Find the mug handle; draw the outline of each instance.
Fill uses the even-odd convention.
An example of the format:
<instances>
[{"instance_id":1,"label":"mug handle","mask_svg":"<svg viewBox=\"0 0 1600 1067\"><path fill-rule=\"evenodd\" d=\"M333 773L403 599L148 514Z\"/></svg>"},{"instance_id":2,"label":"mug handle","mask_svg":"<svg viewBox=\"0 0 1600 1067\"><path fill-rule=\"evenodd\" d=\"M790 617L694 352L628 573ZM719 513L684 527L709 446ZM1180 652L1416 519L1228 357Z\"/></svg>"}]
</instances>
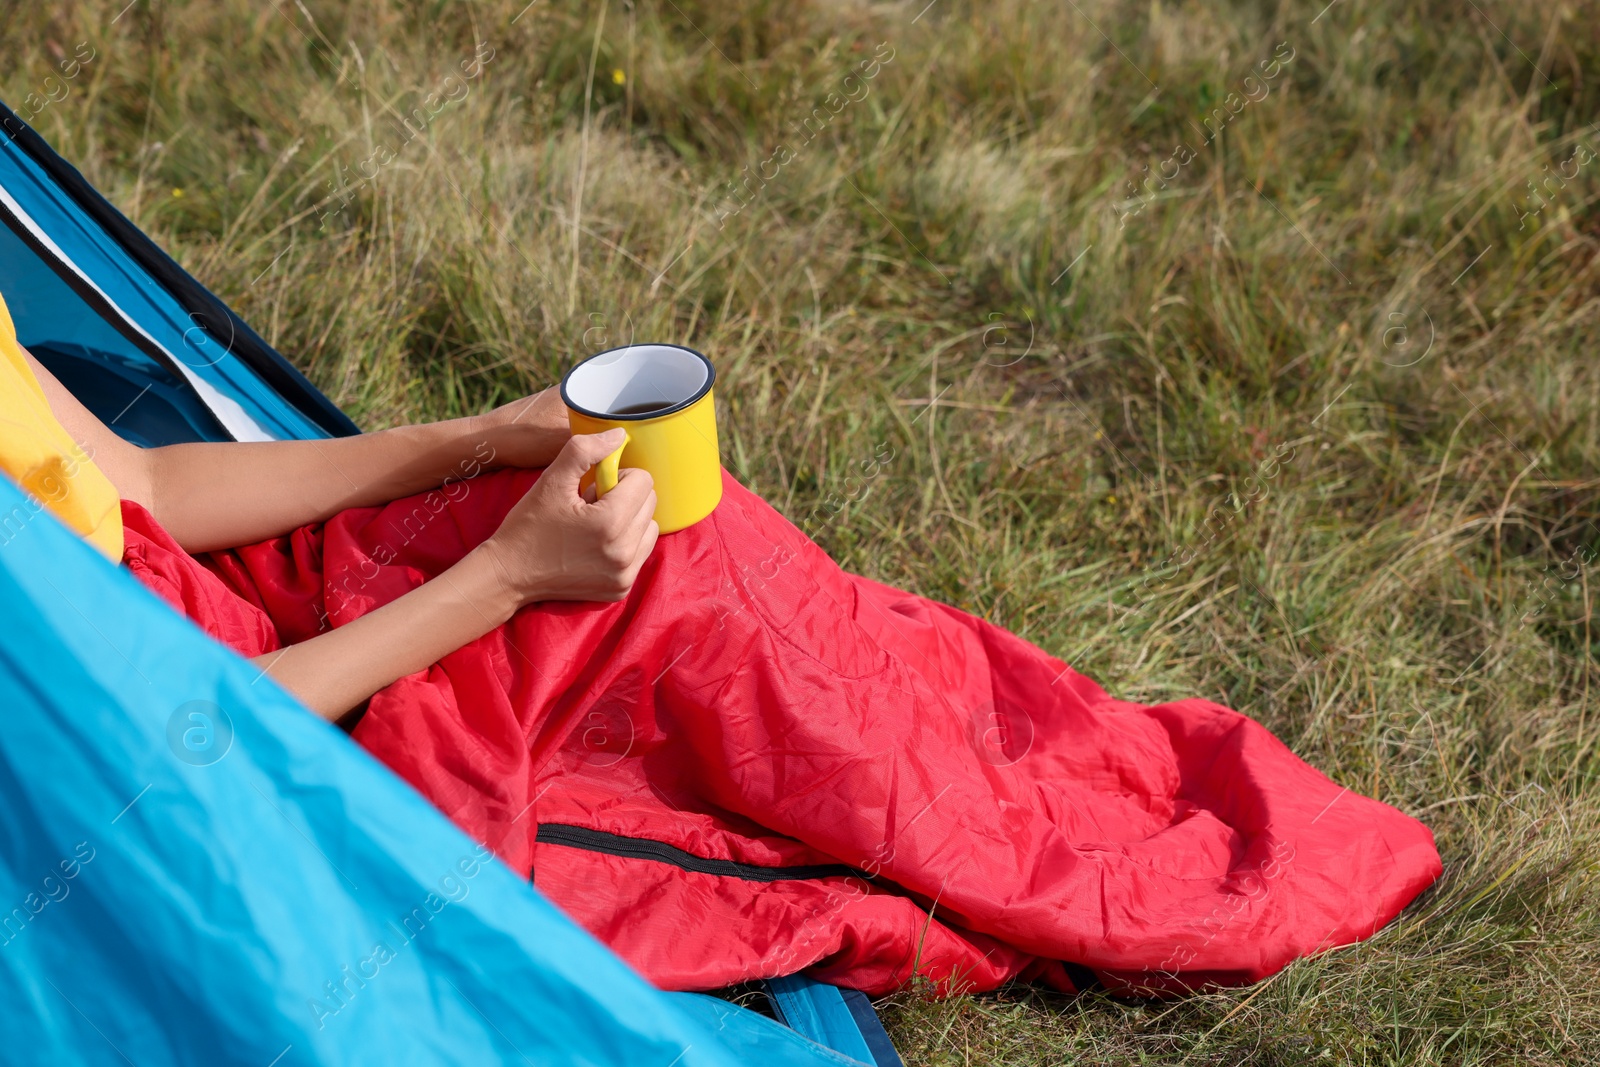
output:
<instances>
[{"instance_id":1,"label":"mug handle","mask_svg":"<svg viewBox=\"0 0 1600 1067\"><path fill-rule=\"evenodd\" d=\"M622 454L631 439L625 429L623 444L597 464L594 469L597 500L616 487L619 477L619 467Z\"/></svg>"}]
</instances>

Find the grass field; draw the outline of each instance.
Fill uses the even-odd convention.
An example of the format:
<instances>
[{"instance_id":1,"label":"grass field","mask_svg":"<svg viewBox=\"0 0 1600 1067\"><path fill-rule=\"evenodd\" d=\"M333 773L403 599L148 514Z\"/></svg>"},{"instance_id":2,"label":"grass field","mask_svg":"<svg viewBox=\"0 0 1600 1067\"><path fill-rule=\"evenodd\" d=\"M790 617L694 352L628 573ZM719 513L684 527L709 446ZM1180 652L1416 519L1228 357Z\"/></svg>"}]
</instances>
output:
<instances>
[{"instance_id":1,"label":"grass field","mask_svg":"<svg viewBox=\"0 0 1600 1067\"><path fill-rule=\"evenodd\" d=\"M1446 860L1443 881L1369 943L1298 964L1259 986L1153 1005L1012 991L936 1002L907 991L883 1009L911 1064L1562 1064L1600 1061L1600 795L1591 559L1600 548L1597 372L1600 4L1155 1L708 4L692 0L488 1L6 4L0 95L368 428L471 411L549 383L578 356L636 338L690 343L716 360L725 463L851 567L1008 625L1133 700L1201 695L1240 707L1337 780L1427 820ZM888 444L896 458L864 481L859 470Z\"/></svg>"}]
</instances>

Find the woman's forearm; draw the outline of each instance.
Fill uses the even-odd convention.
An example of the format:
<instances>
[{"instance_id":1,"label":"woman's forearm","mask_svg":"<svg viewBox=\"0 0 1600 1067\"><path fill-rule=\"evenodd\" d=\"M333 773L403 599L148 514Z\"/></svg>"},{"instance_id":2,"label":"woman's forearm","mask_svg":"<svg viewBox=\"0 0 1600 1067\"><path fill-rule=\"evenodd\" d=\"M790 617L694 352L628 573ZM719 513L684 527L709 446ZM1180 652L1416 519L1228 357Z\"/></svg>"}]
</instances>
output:
<instances>
[{"instance_id":1,"label":"woman's forearm","mask_svg":"<svg viewBox=\"0 0 1600 1067\"><path fill-rule=\"evenodd\" d=\"M346 625L254 660L271 677L323 718L335 722L388 684L425 668L510 619L522 601L508 588L488 550L471 551L447 571L397 599Z\"/></svg>"},{"instance_id":2,"label":"woman's forearm","mask_svg":"<svg viewBox=\"0 0 1600 1067\"><path fill-rule=\"evenodd\" d=\"M339 719L386 685L426 667L509 620L521 606L547 600L614 601L624 599L654 546L659 531L652 517L656 500L649 474L641 470L623 469L615 489L591 503L579 492L583 473L623 443L621 430L571 438L532 488L511 507L495 533L434 579L354 621L255 661L306 705L330 720Z\"/></svg>"},{"instance_id":3,"label":"woman's forearm","mask_svg":"<svg viewBox=\"0 0 1600 1067\"><path fill-rule=\"evenodd\" d=\"M248 443L185 443L150 450L146 453L154 516L188 552L200 552L254 543L307 523L325 520L346 508L384 503L443 484L448 479L469 478L496 462L499 427L474 417L403 427L346 438Z\"/></svg>"},{"instance_id":4,"label":"woman's forearm","mask_svg":"<svg viewBox=\"0 0 1600 1067\"><path fill-rule=\"evenodd\" d=\"M520 606L547 600L614 601L624 599L654 546L659 531L653 519L656 497L647 472L624 468L614 489L592 503L579 491L583 473L623 443L621 430L571 438L532 488L508 510L497 531L442 574L391 602L332 631L255 660L263 670L325 718L336 721L386 685L426 667L509 620Z\"/></svg>"},{"instance_id":5,"label":"woman's forearm","mask_svg":"<svg viewBox=\"0 0 1600 1067\"><path fill-rule=\"evenodd\" d=\"M481 415L342 438L248 443L190 443L147 449L130 444L105 425L32 356L24 353L56 417L123 496L146 507L183 548L192 553L240 546L283 534L306 523L325 520L345 508L384 503L498 466L543 467L554 459L570 436L564 404L555 388L511 402Z\"/></svg>"}]
</instances>

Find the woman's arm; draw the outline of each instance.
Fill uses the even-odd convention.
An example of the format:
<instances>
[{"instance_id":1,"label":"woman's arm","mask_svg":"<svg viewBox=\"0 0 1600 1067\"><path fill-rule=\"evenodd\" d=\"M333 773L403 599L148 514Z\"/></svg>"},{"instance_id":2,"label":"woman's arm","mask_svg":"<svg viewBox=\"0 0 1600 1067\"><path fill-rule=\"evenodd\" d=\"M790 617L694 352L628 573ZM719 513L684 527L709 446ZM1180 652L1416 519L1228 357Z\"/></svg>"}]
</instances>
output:
<instances>
[{"instance_id":1,"label":"woman's arm","mask_svg":"<svg viewBox=\"0 0 1600 1067\"><path fill-rule=\"evenodd\" d=\"M338 720L389 683L424 668L508 620L520 606L542 600L616 601L625 596L659 536L652 517L656 498L647 472L624 469L615 488L597 503L587 502L578 492L582 473L622 443L616 431L573 438L525 497L512 508L496 534L437 577L392 602L334 630L254 660L277 681L325 719Z\"/></svg>"},{"instance_id":2,"label":"woman's arm","mask_svg":"<svg viewBox=\"0 0 1600 1067\"><path fill-rule=\"evenodd\" d=\"M86 408L29 354L28 358L55 415L71 435L83 445L123 497L144 505L187 552L201 552L253 543L329 517L349 507L383 503L497 466L543 467L552 461L569 436L565 410L553 388L479 416L399 428L346 438L250 443L192 443L145 449L122 440Z\"/></svg>"},{"instance_id":3,"label":"woman's arm","mask_svg":"<svg viewBox=\"0 0 1600 1067\"><path fill-rule=\"evenodd\" d=\"M496 466L547 467L532 489L509 511L497 532L441 575L355 621L254 661L309 707L327 719L338 720L387 684L428 666L508 620L518 608L540 600L614 601L624 598L658 538L652 481L644 470L623 469L616 487L598 501L588 502L578 489L584 472L622 444L621 430L572 438L558 394L552 389L481 416L326 441L190 444L143 450L124 441L95 417L41 365L27 356L55 415L124 497L144 505L190 553L232 547L271 537L353 506L382 503Z\"/></svg>"}]
</instances>

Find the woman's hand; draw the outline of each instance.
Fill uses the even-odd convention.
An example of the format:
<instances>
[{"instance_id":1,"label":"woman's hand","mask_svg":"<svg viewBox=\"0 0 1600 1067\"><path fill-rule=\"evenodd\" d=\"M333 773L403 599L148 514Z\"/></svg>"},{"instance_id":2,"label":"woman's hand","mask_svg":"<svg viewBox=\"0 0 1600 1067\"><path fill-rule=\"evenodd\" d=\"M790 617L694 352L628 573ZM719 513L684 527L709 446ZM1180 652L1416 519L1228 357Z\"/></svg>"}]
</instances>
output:
<instances>
[{"instance_id":1,"label":"woman's hand","mask_svg":"<svg viewBox=\"0 0 1600 1067\"><path fill-rule=\"evenodd\" d=\"M557 387L550 387L536 394L510 402L478 417L484 436L495 452L488 465L498 467L541 468L551 464L571 436L567 412Z\"/></svg>"},{"instance_id":2,"label":"woman's hand","mask_svg":"<svg viewBox=\"0 0 1600 1067\"><path fill-rule=\"evenodd\" d=\"M389 603L332 630L256 659L261 668L324 717L336 721L394 680L422 669L510 619L521 606L540 600L618 601L625 597L659 536L653 515L656 499L648 473L635 469L621 471L617 487L596 503L586 502L578 487L584 471L622 444L621 430L571 438L528 493L508 512L497 532L443 573Z\"/></svg>"},{"instance_id":3,"label":"woman's hand","mask_svg":"<svg viewBox=\"0 0 1600 1067\"><path fill-rule=\"evenodd\" d=\"M586 502L578 487L585 471L623 444L623 431L613 430L600 434L571 437L529 492L508 512L497 532L479 548L491 558L509 593L518 605L547 600L618 601L625 597L658 538L659 528L653 519L656 497L649 474L641 469L622 469L617 486L596 502Z\"/></svg>"}]
</instances>

